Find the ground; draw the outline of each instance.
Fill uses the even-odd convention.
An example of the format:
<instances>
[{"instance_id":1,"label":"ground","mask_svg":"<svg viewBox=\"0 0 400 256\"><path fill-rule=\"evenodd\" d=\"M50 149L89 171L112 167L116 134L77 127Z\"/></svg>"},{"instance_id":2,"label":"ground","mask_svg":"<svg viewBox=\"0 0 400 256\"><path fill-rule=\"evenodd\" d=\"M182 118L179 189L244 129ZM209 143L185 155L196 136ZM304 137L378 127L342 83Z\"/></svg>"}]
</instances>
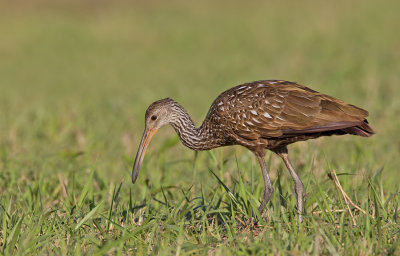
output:
<instances>
[{"instance_id":1,"label":"ground","mask_svg":"<svg viewBox=\"0 0 400 256\"><path fill-rule=\"evenodd\" d=\"M37 1L2 3L0 19L0 202L0 250L5 254L103 255L108 254L208 255L287 254L329 254L344 255L399 254L399 195L400 111L400 63L400 34L395 32L400 21L398 1L366 1L240 2L120 1L110 4L105 1L93 1ZM263 79L282 79L294 81L369 110L369 120L376 133L373 137L337 136L298 143L289 147L290 156L305 185L306 212L303 223L297 223L293 183L281 160L270 152L266 157L275 192L262 217L256 211L262 195L262 176L253 154L242 147L226 147L196 154L182 145L171 128L163 128L152 140L136 185L131 185L131 169L144 126L144 113L149 103L169 96L183 105L198 126L218 93L238 84ZM354 204L346 205L346 193Z\"/></svg>"}]
</instances>

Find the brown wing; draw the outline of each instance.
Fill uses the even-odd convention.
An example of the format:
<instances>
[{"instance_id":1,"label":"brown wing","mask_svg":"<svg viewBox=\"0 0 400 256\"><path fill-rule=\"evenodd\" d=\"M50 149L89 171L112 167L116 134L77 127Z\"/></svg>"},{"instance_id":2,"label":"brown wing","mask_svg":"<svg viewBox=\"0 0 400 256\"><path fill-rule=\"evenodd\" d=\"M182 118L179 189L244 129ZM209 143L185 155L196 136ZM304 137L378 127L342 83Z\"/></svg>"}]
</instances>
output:
<instances>
[{"instance_id":1,"label":"brown wing","mask_svg":"<svg viewBox=\"0 0 400 256\"><path fill-rule=\"evenodd\" d=\"M365 120L368 115L367 111L334 98L320 93L298 84L285 81L275 80L266 80L237 86L221 94L216 100L213 105L213 109L226 123L232 130L237 135L250 140L254 140L259 138L278 137L340 129L356 125Z\"/></svg>"}]
</instances>

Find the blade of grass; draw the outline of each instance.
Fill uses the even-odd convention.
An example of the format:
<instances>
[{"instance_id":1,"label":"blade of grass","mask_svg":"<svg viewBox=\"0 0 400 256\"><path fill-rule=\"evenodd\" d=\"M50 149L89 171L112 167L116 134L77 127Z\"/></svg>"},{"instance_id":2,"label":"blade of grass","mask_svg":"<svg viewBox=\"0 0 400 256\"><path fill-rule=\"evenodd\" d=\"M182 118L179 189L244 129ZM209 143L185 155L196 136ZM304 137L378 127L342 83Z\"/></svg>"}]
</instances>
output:
<instances>
[{"instance_id":1,"label":"blade of grass","mask_svg":"<svg viewBox=\"0 0 400 256\"><path fill-rule=\"evenodd\" d=\"M79 207L77 208L81 208L85 199L86 198L89 191L93 183L93 178L95 170L93 168L89 175L87 179L86 183L83 188L81 192L77 206Z\"/></svg>"},{"instance_id":2,"label":"blade of grass","mask_svg":"<svg viewBox=\"0 0 400 256\"><path fill-rule=\"evenodd\" d=\"M24 215L22 215L17 222L11 232L8 238L7 243L7 250L10 255L13 254L15 245L17 241L19 235L21 231L21 227L23 219L24 219Z\"/></svg>"},{"instance_id":3,"label":"blade of grass","mask_svg":"<svg viewBox=\"0 0 400 256\"><path fill-rule=\"evenodd\" d=\"M231 199L239 209L242 214L246 214L245 213L240 203L233 193L230 190L222 181L210 168L209 170L214 176L218 181L218 182L225 190Z\"/></svg>"},{"instance_id":4,"label":"blade of grass","mask_svg":"<svg viewBox=\"0 0 400 256\"><path fill-rule=\"evenodd\" d=\"M74 230L76 231L89 219L93 216L102 205L104 201L101 201L98 205L91 210L75 227Z\"/></svg>"}]
</instances>

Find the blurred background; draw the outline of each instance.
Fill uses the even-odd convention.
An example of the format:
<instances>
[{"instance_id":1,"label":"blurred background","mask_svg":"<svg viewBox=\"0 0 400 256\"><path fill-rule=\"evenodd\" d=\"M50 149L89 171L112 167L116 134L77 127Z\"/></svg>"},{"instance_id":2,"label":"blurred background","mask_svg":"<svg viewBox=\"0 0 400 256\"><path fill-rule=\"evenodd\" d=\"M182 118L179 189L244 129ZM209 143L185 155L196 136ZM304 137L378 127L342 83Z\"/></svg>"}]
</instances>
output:
<instances>
[{"instance_id":1,"label":"blurred background","mask_svg":"<svg viewBox=\"0 0 400 256\"><path fill-rule=\"evenodd\" d=\"M1 188L11 181L27 182L46 177L66 177L93 168L109 180L130 182L130 172L144 126L144 113L149 104L158 99L170 97L182 104L191 115L196 124L200 125L211 103L219 93L241 83L265 79L282 79L296 82L369 110L371 124L377 134L368 140L353 136L327 138L299 143L290 147L294 152L294 164L298 166L313 159L321 163L327 161L339 171L371 175L382 167L385 184L395 185L400 181L398 173L400 144L400 92L399 77L400 65L399 2L394 0L380 1L255 1L48 1L2 1L0 11L0 149ZM176 174L165 174L160 163L186 162L187 166L192 166L194 153L181 145L171 128L164 128L153 139L139 179L157 182L164 176L190 173L190 168L175 168ZM216 149L232 160L236 155L240 158L252 159L251 154L242 148ZM323 164L314 171L325 173ZM199 153L207 159L208 153Z\"/></svg>"}]
</instances>

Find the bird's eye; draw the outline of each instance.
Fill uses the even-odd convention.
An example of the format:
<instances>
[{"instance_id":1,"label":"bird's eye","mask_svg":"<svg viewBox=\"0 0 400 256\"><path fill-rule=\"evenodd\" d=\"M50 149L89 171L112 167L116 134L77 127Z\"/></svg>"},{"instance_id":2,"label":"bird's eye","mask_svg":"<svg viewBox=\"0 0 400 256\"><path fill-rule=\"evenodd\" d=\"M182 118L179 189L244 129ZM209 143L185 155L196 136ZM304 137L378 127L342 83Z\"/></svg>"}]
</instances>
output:
<instances>
[{"instance_id":1,"label":"bird's eye","mask_svg":"<svg viewBox=\"0 0 400 256\"><path fill-rule=\"evenodd\" d=\"M156 120L157 118L157 116L153 115L151 118L151 120Z\"/></svg>"}]
</instances>

